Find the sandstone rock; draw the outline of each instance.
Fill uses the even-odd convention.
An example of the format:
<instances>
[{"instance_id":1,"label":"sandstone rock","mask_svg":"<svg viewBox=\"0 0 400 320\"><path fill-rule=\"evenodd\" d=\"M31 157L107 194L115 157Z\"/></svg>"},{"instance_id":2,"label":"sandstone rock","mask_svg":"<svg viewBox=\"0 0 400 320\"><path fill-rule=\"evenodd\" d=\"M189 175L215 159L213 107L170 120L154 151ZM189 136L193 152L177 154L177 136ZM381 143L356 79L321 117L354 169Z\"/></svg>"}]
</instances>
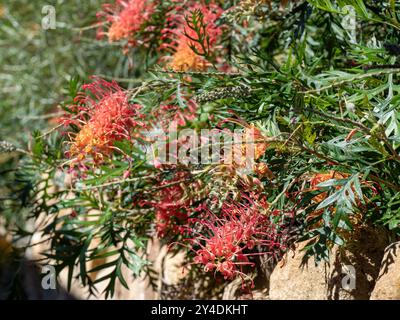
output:
<instances>
[{"instance_id":1,"label":"sandstone rock","mask_svg":"<svg viewBox=\"0 0 400 320\"><path fill-rule=\"evenodd\" d=\"M226 285L222 295L222 300L269 300L268 292L267 288L258 289L254 289L249 293L244 293L241 291L242 283L242 279L238 278Z\"/></svg>"},{"instance_id":2,"label":"sandstone rock","mask_svg":"<svg viewBox=\"0 0 400 320\"><path fill-rule=\"evenodd\" d=\"M373 227L365 227L360 230L354 238L349 240L346 246L340 248L334 247L329 258L329 263L320 263L317 267L311 258L306 265L302 264L304 253L301 251L307 243L300 243L295 251L288 254L282 263L278 264L272 273L269 282L269 295L270 299L286 299L336 300L369 299L379 272L380 262L382 258L384 250L388 243L388 238L386 232L381 229L376 229Z\"/></svg>"},{"instance_id":3,"label":"sandstone rock","mask_svg":"<svg viewBox=\"0 0 400 320\"><path fill-rule=\"evenodd\" d=\"M375 285L375 287L371 295L371 300L400 300L400 241L392 244L386 248L384 256L382 260L379 276Z\"/></svg>"},{"instance_id":4,"label":"sandstone rock","mask_svg":"<svg viewBox=\"0 0 400 320\"><path fill-rule=\"evenodd\" d=\"M304 253L300 251L305 247L306 243L301 243L295 251L294 253L290 253L286 256L285 261L278 264L278 265L272 273L270 279L269 298L272 300L300 300L304 299L309 300L327 300L327 274L329 273L329 269L325 263L320 263L317 267L311 258L306 265L302 263Z\"/></svg>"},{"instance_id":5,"label":"sandstone rock","mask_svg":"<svg viewBox=\"0 0 400 320\"><path fill-rule=\"evenodd\" d=\"M355 234L353 239L348 240L346 246L332 251L332 259L329 278L328 299L333 300L368 300L374 287L376 279L378 278L380 265L385 249L389 242L389 238L385 229L369 226L361 229ZM346 288L346 277L351 271L355 271L355 288Z\"/></svg>"}]
</instances>

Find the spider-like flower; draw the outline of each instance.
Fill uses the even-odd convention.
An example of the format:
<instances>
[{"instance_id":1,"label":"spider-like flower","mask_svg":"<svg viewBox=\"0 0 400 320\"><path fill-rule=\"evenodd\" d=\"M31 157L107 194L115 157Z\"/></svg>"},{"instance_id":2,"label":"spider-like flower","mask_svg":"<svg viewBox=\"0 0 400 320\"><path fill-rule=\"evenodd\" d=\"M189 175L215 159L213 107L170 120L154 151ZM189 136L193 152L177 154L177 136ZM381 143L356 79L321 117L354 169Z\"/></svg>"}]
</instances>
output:
<instances>
[{"instance_id":1,"label":"spider-like flower","mask_svg":"<svg viewBox=\"0 0 400 320\"><path fill-rule=\"evenodd\" d=\"M203 71L211 64L202 56L211 54L217 49L216 45L222 34L222 28L217 23L218 18L222 15L223 11L218 5L211 3L206 5L195 1L186 1L184 6L180 5L176 5L174 9L167 15L166 22L166 26L162 31L162 35L161 39L165 41L160 49L167 49L173 53L167 66L176 71ZM196 11L202 15L202 23L204 27L200 32L204 39L199 39L199 35L188 22ZM208 52L203 52L206 47ZM193 39L200 40L195 42ZM193 49L197 50L197 54Z\"/></svg>"},{"instance_id":2,"label":"spider-like flower","mask_svg":"<svg viewBox=\"0 0 400 320\"><path fill-rule=\"evenodd\" d=\"M168 131L169 128L176 128L185 126L188 123L196 119L196 114L198 106L192 99L187 99L184 107L173 104L168 104L162 105L157 109L153 112L157 123L163 130Z\"/></svg>"},{"instance_id":3,"label":"spider-like flower","mask_svg":"<svg viewBox=\"0 0 400 320\"><path fill-rule=\"evenodd\" d=\"M69 107L71 113L62 119L64 126L73 125L79 130L77 133L69 132L71 139L68 155L79 162L91 156L95 162L100 162L114 150L116 149L113 145L115 141L120 141L125 139L132 140L135 136L135 129L139 129L145 126L141 120L143 116L140 112L140 105L130 103L128 95L115 81L110 82L97 78L93 82L82 86L83 91L79 93L75 99L75 104Z\"/></svg>"},{"instance_id":4,"label":"spider-like flower","mask_svg":"<svg viewBox=\"0 0 400 320\"><path fill-rule=\"evenodd\" d=\"M184 232L184 226L189 216L190 208L190 199L185 197L184 182L188 177L188 173L184 172L176 172L174 177L170 180L162 180L159 185L160 190L154 194L152 200L140 200L140 206L149 206L155 209L155 226L157 235L159 238L163 238L168 235L172 236Z\"/></svg>"},{"instance_id":5,"label":"spider-like flower","mask_svg":"<svg viewBox=\"0 0 400 320\"><path fill-rule=\"evenodd\" d=\"M151 17L155 10L155 6L153 2L149 0L116 0L115 5L107 4L103 4L103 11L98 13L97 16L99 20L104 20L110 24L107 34L110 42L118 41L124 39L128 40L133 45L136 43L135 36L141 29L144 24L151 19ZM101 27L98 31L98 37L101 38L105 33Z\"/></svg>"},{"instance_id":6,"label":"spider-like flower","mask_svg":"<svg viewBox=\"0 0 400 320\"><path fill-rule=\"evenodd\" d=\"M249 257L269 253L273 254L286 246L282 243L283 235L277 226L270 222L269 217L261 212L261 206L248 199L250 203L226 202L222 205L221 213L217 215L209 211L203 219L197 220L201 232L194 231L194 237L190 240L192 243L192 247L201 247L196 252L194 260L195 264L203 264L206 271L220 272L226 279L232 279L238 275L244 280L243 266L254 266L254 263L249 260ZM253 251L257 247L258 252Z\"/></svg>"}]
</instances>

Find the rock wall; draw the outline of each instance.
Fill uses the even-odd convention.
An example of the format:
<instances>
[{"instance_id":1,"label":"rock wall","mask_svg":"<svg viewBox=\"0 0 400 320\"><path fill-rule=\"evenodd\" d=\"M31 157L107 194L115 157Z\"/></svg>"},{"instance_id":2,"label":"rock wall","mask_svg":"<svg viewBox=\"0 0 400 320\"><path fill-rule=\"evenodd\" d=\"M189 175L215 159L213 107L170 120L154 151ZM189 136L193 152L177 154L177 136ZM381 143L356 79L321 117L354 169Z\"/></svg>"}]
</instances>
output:
<instances>
[{"instance_id":1,"label":"rock wall","mask_svg":"<svg viewBox=\"0 0 400 320\"><path fill-rule=\"evenodd\" d=\"M293 254L288 254L283 265L276 267L271 276L270 280L269 299L285 299L330 300L365 300L369 299L373 290L378 277L382 259L385 248L389 243L389 239L383 230L368 227L361 230L356 239L349 241L345 247L334 247L331 252L329 259L329 263L321 263L316 266L312 258L304 265L303 260L304 252L301 251L307 243L300 243Z\"/></svg>"},{"instance_id":2,"label":"rock wall","mask_svg":"<svg viewBox=\"0 0 400 320\"><path fill-rule=\"evenodd\" d=\"M244 294L240 292L241 284L240 279L227 284L222 295L211 296L211 298L237 299L317 300L358 299L371 299L378 300L385 299L400 300L400 242L390 243L389 238L386 233L374 228L364 228L358 237L342 248L334 247L329 258L329 263L321 263L316 265L312 258L305 263L303 259L305 242L296 244L295 249L289 252L276 266L271 266L271 273L259 275L255 280L256 287L251 294ZM127 268L122 269L124 276L130 287L130 291L117 283L114 299L150 299L191 298L185 294L168 294L166 288L184 288L187 280L187 273L183 267L185 260L184 252L173 255L154 238L147 248L149 258L153 265L155 284L151 285L147 277L135 279ZM43 291L40 286L39 270L32 264L25 260L22 264L22 273L19 279L25 291L26 298L33 299L88 299L87 290L76 281L72 285L72 290L69 294L61 288L66 287L66 274L61 275L59 290L53 291ZM3 268L0 273L0 287L7 282L7 275L13 267ZM99 283L97 287L100 295L89 297L93 299L102 299L106 298L101 293L104 288L105 283ZM199 285L197 290L202 290L200 285L204 279L200 277L194 279ZM93 280L101 278L105 269L95 275ZM193 298L201 297L206 299L210 297L195 293ZM11 249L8 245L7 250L2 250L3 254ZM354 278L348 276L354 274Z\"/></svg>"},{"instance_id":3,"label":"rock wall","mask_svg":"<svg viewBox=\"0 0 400 320\"><path fill-rule=\"evenodd\" d=\"M400 300L400 241L392 244L386 248L384 256L381 263L380 268L379 276L376 282L375 286L371 295L371 300Z\"/></svg>"}]
</instances>

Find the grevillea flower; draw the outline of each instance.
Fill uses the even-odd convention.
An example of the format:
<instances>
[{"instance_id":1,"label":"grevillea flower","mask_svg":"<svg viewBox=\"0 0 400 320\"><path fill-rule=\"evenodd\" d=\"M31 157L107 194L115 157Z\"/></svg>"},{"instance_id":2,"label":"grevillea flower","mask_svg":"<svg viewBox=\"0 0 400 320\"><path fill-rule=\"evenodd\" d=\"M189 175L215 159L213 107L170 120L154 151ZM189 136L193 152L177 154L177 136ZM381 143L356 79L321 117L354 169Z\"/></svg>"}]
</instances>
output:
<instances>
[{"instance_id":1,"label":"grevillea flower","mask_svg":"<svg viewBox=\"0 0 400 320\"><path fill-rule=\"evenodd\" d=\"M245 129L244 137L244 141L247 141L254 142L254 160L256 160L260 158L266 151L269 145L265 142L265 138L259 129L257 128L252 124L250 126ZM246 144L242 149L242 153L246 153Z\"/></svg>"},{"instance_id":2,"label":"grevillea flower","mask_svg":"<svg viewBox=\"0 0 400 320\"><path fill-rule=\"evenodd\" d=\"M257 128L252 124L247 126L246 126L243 132L239 134L235 133L232 138L234 143L231 152L229 152L225 155L224 160L226 164L231 164L235 169L240 170L245 167L252 168L259 177L267 176L272 179L274 175L265 163L255 163L266 151L268 146L266 139L258 128Z\"/></svg>"},{"instance_id":3,"label":"grevillea flower","mask_svg":"<svg viewBox=\"0 0 400 320\"><path fill-rule=\"evenodd\" d=\"M168 67L176 71L203 71L209 66L209 62L201 56L195 53L191 47L194 47L199 53L206 54L203 49L205 46L210 51L208 54L215 52L217 43L222 34L222 28L215 23L224 11L217 5L212 3L206 4L195 1L186 1L184 5L179 5L177 0L177 4L173 10L167 14L166 21L166 26L162 31L162 35L161 39L165 41L160 48L169 50L173 52ZM208 39L207 43L200 43L191 39L198 39L198 35L188 24L185 17L189 17L197 10L203 15L203 23L205 27L203 31L205 39Z\"/></svg>"},{"instance_id":4,"label":"grevillea flower","mask_svg":"<svg viewBox=\"0 0 400 320\"><path fill-rule=\"evenodd\" d=\"M253 167L253 169L257 176L262 178L263 177L267 177L272 180L273 178L274 180L275 176L273 172L271 171L266 163L260 162L262 163L256 163Z\"/></svg>"},{"instance_id":5,"label":"grevillea flower","mask_svg":"<svg viewBox=\"0 0 400 320\"><path fill-rule=\"evenodd\" d=\"M143 206L151 206L155 211L155 224L157 237L162 238L168 235L175 235L184 232L184 226L189 216L190 208L190 199L185 198L185 191L183 187L185 179L188 177L188 173L184 172L177 172L172 180L162 180L159 184L159 191L153 195L153 200L148 201L143 199L140 203Z\"/></svg>"},{"instance_id":6,"label":"grevillea flower","mask_svg":"<svg viewBox=\"0 0 400 320\"><path fill-rule=\"evenodd\" d=\"M284 238L284 234L280 231L278 226L271 222L268 216L263 214L261 206L248 199L249 203L225 202L219 215L209 212L202 218L197 220L199 231L193 231L194 237L190 240L192 248L201 247L195 251L194 263L203 265L206 271L220 272L226 279L232 279L238 275L244 279L243 266L254 266L254 263L250 261L250 257L262 254L273 254L285 248ZM253 250L257 248L257 253Z\"/></svg>"},{"instance_id":7,"label":"grevillea flower","mask_svg":"<svg viewBox=\"0 0 400 320\"><path fill-rule=\"evenodd\" d=\"M83 91L79 93L75 99L75 104L69 107L71 114L64 117L62 121L65 126L73 125L79 129L78 133L68 132L71 139L68 155L80 162L91 155L95 162L101 161L115 149L114 142L126 139L131 141L135 136L134 130L144 128L144 123L140 120L143 116L140 112L140 105L130 103L127 93L114 82L108 82L97 77L93 82L82 86Z\"/></svg>"},{"instance_id":8,"label":"grevillea flower","mask_svg":"<svg viewBox=\"0 0 400 320\"><path fill-rule=\"evenodd\" d=\"M202 57L198 55L191 49L186 40L183 40L178 46L175 53L172 57L168 67L175 71L205 71L209 66L209 62Z\"/></svg>"},{"instance_id":9,"label":"grevillea flower","mask_svg":"<svg viewBox=\"0 0 400 320\"><path fill-rule=\"evenodd\" d=\"M311 189L309 190L312 191L319 190L318 184L333 179L339 180L342 179L349 177L349 174L331 170L327 173L318 173L312 176L309 181ZM319 203L323 201L327 196L327 192L323 192L315 196L313 199L316 203ZM340 186L337 186L336 189L340 189Z\"/></svg>"},{"instance_id":10,"label":"grevillea flower","mask_svg":"<svg viewBox=\"0 0 400 320\"><path fill-rule=\"evenodd\" d=\"M124 39L128 40L132 45L136 43L135 35L140 31L144 23L150 20L151 17L154 12L155 6L153 2L148 0L116 0L115 5L107 4L103 5L103 11L97 14L99 20L104 20L110 24L107 34L110 42L117 41ZM104 33L103 29L101 27L98 31L98 37L102 37Z\"/></svg>"}]
</instances>

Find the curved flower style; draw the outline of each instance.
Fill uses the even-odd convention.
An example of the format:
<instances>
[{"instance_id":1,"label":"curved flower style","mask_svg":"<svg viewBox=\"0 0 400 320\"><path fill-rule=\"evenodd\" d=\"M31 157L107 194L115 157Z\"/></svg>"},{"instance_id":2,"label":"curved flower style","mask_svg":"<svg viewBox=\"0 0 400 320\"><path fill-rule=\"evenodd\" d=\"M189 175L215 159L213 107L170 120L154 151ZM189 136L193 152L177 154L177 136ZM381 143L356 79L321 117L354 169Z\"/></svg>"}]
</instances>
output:
<instances>
[{"instance_id":1,"label":"curved flower style","mask_svg":"<svg viewBox=\"0 0 400 320\"><path fill-rule=\"evenodd\" d=\"M198 106L192 99L188 99L185 104L185 107L181 107L177 105L172 104L168 104L162 105L157 109L153 112L156 119L157 124L160 125L163 130L167 131L171 128L175 128L182 127L186 125L192 121L196 119L196 114Z\"/></svg>"},{"instance_id":2,"label":"curved flower style","mask_svg":"<svg viewBox=\"0 0 400 320\"><path fill-rule=\"evenodd\" d=\"M155 209L155 226L157 235L159 238L163 238L168 235L176 235L185 231L184 225L187 223L190 210L190 199L185 197L185 191L182 186L184 180L188 178L188 173L184 172L177 172L172 180L162 180L159 185L160 190L155 194L153 196L153 200L149 201L145 200L140 201L140 206L149 206Z\"/></svg>"},{"instance_id":3,"label":"curved flower style","mask_svg":"<svg viewBox=\"0 0 400 320\"><path fill-rule=\"evenodd\" d=\"M217 5L211 3L207 5L193 1L187 1L185 7L177 5L166 17L167 25L162 31L162 39L169 40L161 46L161 49L168 49L173 52L168 67L176 71L204 71L210 64L203 55L209 54L215 51L217 43L222 34L222 28L215 23L224 11ZM200 34L205 39L199 39L199 35L193 28L194 26L189 23L191 16L196 11L202 15L197 17L202 19L199 23L203 25L203 29L199 30ZM206 47L210 52L203 52Z\"/></svg>"},{"instance_id":4,"label":"curved flower style","mask_svg":"<svg viewBox=\"0 0 400 320\"><path fill-rule=\"evenodd\" d=\"M97 16L100 20L104 20L111 24L107 32L108 38L110 42L118 41L124 39L128 40L133 45L136 43L135 34L140 31L144 23L150 20L151 17L154 12L155 6L153 2L148 0L116 0L115 5L107 4L103 5L103 11L98 13ZM98 31L98 37L101 38L105 33L101 27Z\"/></svg>"},{"instance_id":5,"label":"curved flower style","mask_svg":"<svg viewBox=\"0 0 400 320\"><path fill-rule=\"evenodd\" d=\"M202 230L191 239L192 247L200 246L194 259L194 263L204 265L205 271L212 271L219 272L223 275L225 279L232 279L237 276L244 277L245 275L242 270L244 266L254 266L254 263L249 260L249 257L267 253L273 254L279 250L285 247L284 241L284 236L279 229L279 227L271 222L268 216L261 211L262 207L251 200L249 204L234 202L229 203L225 202L222 207L220 216L208 211L203 219L197 220ZM256 247L259 252L253 252Z\"/></svg>"},{"instance_id":6,"label":"curved flower style","mask_svg":"<svg viewBox=\"0 0 400 320\"><path fill-rule=\"evenodd\" d=\"M140 119L144 117L139 111L142 106L129 103L129 98L126 92L115 82L108 82L97 77L94 82L82 86L83 91L79 93L75 99L76 104L69 107L72 114L62 120L65 125L74 124L79 130L77 134L70 132L69 135L73 136L68 154L71 157L76 157L76 161L82 161L91 155L95 162L101 161L115 149L113 143L124 139L133 140L133 128L144 128L144 124Z\"/></svg>"}]
</instances>

